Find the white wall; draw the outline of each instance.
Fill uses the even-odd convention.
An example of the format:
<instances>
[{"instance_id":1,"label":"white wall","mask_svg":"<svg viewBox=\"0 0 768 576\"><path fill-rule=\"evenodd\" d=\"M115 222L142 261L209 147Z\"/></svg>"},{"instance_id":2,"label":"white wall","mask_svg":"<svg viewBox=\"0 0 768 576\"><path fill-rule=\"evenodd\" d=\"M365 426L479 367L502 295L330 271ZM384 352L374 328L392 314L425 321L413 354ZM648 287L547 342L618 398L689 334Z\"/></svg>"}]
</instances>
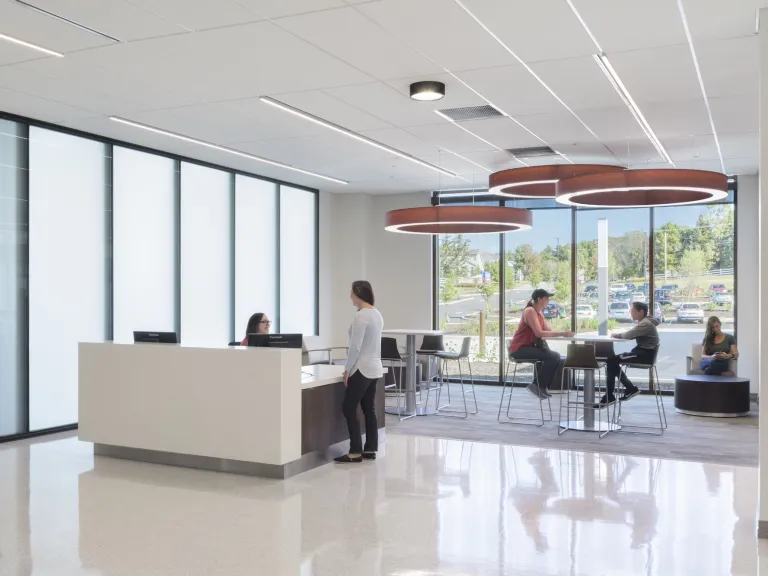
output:
<instances>
[{"instance_id":1,"label":"white wall","mask_svg":"<svg viewBox=\"0 0 768 576\"><path fill-rule=\"evenodd\" d=\"M756 246L759 230L759 182L757 174L738 177L738 194L736 211L737 225L737 262L738 276L736 318L738 345L740 353L738 372L740 376L750 379L752 393L759 393L759 366L760 350L758 341L759 337L759 318L754 309L754 303L758 302L760 293L759 284L759 255Z\"/></svg>"},{"instance_id":2,"label":"white wall","mask_svg":"<svg viewBox=\"0 0 768 576\"><path fill-rule=\"evenodd\" d=\"M764 400L760 405L760 420L764 423L768 422L768 404L765 400L768 396L768 361L763 361L765 356L762 352L768 345L768 270L768 204L768 184L762 175L768 174L768 97L768 26L762 26L759 33L760 47L760 165L758 219L758 251L757 274L759 278L759 296L757 301L759 312L758 348L761 353L759 359L759 383L760 395ZM759 508L758 513L760 532L764 534L768 523L768 425L760 426L759 458ZM768 22L768 8L763 8L760 12L761 22ZM743 283L739 282L739 291Z\"/></svg>"}]
</instances>

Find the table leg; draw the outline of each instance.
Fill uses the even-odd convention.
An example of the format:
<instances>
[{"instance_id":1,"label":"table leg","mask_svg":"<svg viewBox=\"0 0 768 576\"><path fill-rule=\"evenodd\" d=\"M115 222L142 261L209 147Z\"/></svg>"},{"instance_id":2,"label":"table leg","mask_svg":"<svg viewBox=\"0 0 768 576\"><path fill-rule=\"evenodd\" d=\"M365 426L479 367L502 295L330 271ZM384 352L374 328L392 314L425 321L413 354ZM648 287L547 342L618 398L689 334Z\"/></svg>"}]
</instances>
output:
<instances>
[{"instance_id":1,"label":"table leg","mask_svg":"<svg viewBox=\"0 0 768 576\"><path fill-rule=\"evenodd\" d=\"M584 411L584 427L588 430L594 430L595 416L595 411L593 407L595 400L595 386L594 371L590 370L584 370L584 400L585 404Z\"/></svg>"},{"instance_id":2,"label":"table leg","mask_svg":"<svg viewBox=\"0 0 768 576\"><path fill-rule=\"evenodd\" d=\"M407 354L406 369L405 398L406 399L405 416L410 416L416 413L416 398L417 376L416 341L416 335L406 335L406 350Z\"/></svg>"}]
</instances>

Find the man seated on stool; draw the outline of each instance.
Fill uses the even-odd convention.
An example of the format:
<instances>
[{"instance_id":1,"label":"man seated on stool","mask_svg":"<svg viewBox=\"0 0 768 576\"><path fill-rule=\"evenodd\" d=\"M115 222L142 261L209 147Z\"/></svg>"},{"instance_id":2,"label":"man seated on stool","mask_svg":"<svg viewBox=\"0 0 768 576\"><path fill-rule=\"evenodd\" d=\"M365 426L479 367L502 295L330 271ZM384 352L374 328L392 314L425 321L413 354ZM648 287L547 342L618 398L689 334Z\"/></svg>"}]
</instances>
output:
<instances>
[{"instance_id":1,"label":"man seated on stool","mask_svg":"<svg viewBox=\"0 0 768 576\"><path fill-rule=\"evenodd\" d=\"M654 351L660 342L656 326L660 324L658 320L648 316L648 305L641 302L634 302L631 307L631 315L636 324L629 330L623 333L614 333L611 337L619 339L636 340L636 346L628 353L610 356L607 360L607 393L600 401L601 405L613 404L616 400L614 394L616 377L620 378L625 390L625 392L620 401L630 400L640 393L639 389L633 384L621 369L621 364L649 364L653 362Z\"/></svg>"}]
</instances>

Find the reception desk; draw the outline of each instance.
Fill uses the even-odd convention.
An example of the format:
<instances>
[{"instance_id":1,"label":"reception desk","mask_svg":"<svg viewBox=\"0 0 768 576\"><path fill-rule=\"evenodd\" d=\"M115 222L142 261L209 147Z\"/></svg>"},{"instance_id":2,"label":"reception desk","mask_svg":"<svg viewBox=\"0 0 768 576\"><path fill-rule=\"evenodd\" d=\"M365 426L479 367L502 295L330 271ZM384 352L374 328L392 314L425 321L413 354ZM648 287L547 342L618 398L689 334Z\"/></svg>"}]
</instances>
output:
<instances>
[{"instance_id":1,"label":"reception desk","mask_svg":"<svg viewBox=\"0 0 768 576\"><path fill-rule=\"evenodd\" d=\"M286 478L327 463L334 457L344 453L348 446L346 425L341 412L341 402L344 392L342 377L343 367L330 365L301 367L301 350L233 347L209 348L164 344L80 343L79 348L79 439L94 443L94 454L156 463L275 478ZM384 382L378 381L377 408L380 429L384 424Z\"/></svg>"}]
</instances>

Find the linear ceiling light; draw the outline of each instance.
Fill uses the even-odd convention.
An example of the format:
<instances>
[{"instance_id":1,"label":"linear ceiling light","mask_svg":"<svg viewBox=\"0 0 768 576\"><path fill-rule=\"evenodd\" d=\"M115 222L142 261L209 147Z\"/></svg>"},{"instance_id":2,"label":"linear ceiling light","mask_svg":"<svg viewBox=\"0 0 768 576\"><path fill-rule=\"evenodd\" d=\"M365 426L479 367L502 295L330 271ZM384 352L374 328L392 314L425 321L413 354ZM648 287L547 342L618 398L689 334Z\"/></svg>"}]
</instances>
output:
<instances>
[{"instance_id":1,"label":"linear ceiling light","mask_svg":"<svg viewBox=\"0 0 768 576\"><path fill-rule=\"evenodd\" d=\"M320 125L369 145L398 156L420 165L452 177L464 179L457 174L433 164L415 157L389 146L351 131L341 126L328 121L282 102L266 96L261 96L260 100L265 103L314 123Z\"/></svg>"},{"instance_id":2,"label":"linear ceiling light","mask_svg":"<svg viewBox=\"0 0 768 576\"><path fill-rule=\"evenodd\" d=\"M31 43L24 41L14 37L3 34L0 34L0 39L26 47L35 50L39 51L52 56L60 57L64 57L64 55L60 53L53 51Z\"/></svg>"},{"instance_id":3,"label":"linear ceiling light","mask_svg":"<svg viewBox=\"0 0 768 576\"><path fill-rule=\"evenodd\" d=\"M696 72L702 94L707 112L723 173L726 172L724 161L720 144L705 87L695 50L692 38L688 24L682 0L678 0L678 7Z\"/></svg>"},{"instance_id":4,"label":"linear ceiling light","mask_svg":"<svg viewBox=\"0 0 768 576\"><path fill-rule=\"evenodd\" d=\"M594 59L611 84L630 110L638 123L657 151L665 161L674 166L675 165L635 102L624 85L605 54L594 54Z\"/></svg>"},{"instance_id":5,"label":"linear ceiling light","mask_svg":"<svg viewBox=\"0 0 768 576\"><path fill-rule=\"evenodd\" d=\"M110 116L110 120L130 126L202 146L271 165L326 180L345 185L349 182L314 172L298 168L290 165L237 150L179 134L122 118L114 116Z\"/></svg>"},{"instance_id":6,"label":"linear ceiling light","mask_svg":"<svg viewBox=\"0 0 768 576\"><path fill-rule=\"evenodd\" d=\"M27 8L65 23L91 33L111 40L115 42L121 42L121 40L109 35L76 22L64 17L21 0L14 0L19 4L23 5Z\"/></svg>"},{"instance_id":7,"label":"linear ceiling light","mask_svg":"<svg viewBox=\"0 0 768 576\"><path fill-rule=\"evenodd\" d=\"M493 171L485 167L453 151L443 147L439 148L467 162L472 164L485 171L490 173Z\"/></svg>"}]
</instances>

